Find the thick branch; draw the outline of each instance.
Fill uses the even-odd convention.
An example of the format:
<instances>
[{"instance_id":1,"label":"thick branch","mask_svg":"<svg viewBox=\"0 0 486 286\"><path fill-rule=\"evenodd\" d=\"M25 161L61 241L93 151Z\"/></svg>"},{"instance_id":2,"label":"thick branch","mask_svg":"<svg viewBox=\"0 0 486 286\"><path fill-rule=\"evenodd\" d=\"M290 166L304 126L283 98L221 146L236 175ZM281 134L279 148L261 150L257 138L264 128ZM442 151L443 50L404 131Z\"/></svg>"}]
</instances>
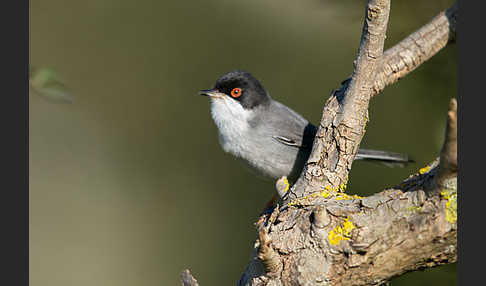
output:
<instances>
[{"instance_id":1,"label":"thick branch","mask_svg":"<svg viewBox=\"0 0 486 286\"><path fill-rule=\"evenodd\" d=\"M349 81L327 101L309 159L300 177L289 192L286 201L304 197L321 189L325 186L337 187L345 183L353 161L364 133L364 127L367 120L368 107L372 89L376 74L380 66L389 14L390 0L369 0L367 6L360 45L353 75Z\"/></svg>"},{"instance_id":2,"label":"thick branch","mask_svg":"<svg viewBox=\"0 0 486 286\"><path fill-rule=\"evenodd\" d=\"M393 62L397 54L403 63L412 58L412 64L400 66L386 76L387 68L382 69L384 77L376 80L370 72L378 72L375 55L363 61L363 55L369 56L370 45L364 37L373 30L368 22L379 9L373 9L373 1L369 1L360 50L352 78L344 82L342 88L334 93L326 104L312 153L302 174L284 202L288 206L299 206L304 208L289 207L279 210L267 217L268 228L264 232L265 247L264 252L256 246L253 257L237 285L379 285L400 274L418 269L454 262L457 258L457 202L457 146L456 101L451 100L445 139L440 158L399 185L366 198L351 196L341 192L346 183L346 177L363 135L370 96L415 68L439 50L446 44L437 45L429 51L417 52L405 59L398 48L392 49L385 64ZM397 47L411 39L411 51L416 47L423 48L418 38L408 38ZM419 31L417 35L426 38L432 26ZM445 14L455 15L455 6ZM385 36L386 22L381 34ZM268 267L269 262L279 267ZM439 191L431 192L430 186ZM264 237L260 231L260 241ZM374 42L375 49L380 45Z\"/></svg>"},{"instance_id":3,"label":"thick branch","mask_svg":"<svg viewBox=\"0 0 486 286\"><path fill-rule=\"evenodd\" d=\"M446 134L440 158L410 177L399 185L368 197L353 196L330 189L320 192L318 198L319 205L314 204L305 208L288 208L280 212L277 207L274 212L261 218L259 225L266 225L264 236L260 233L260 240L265 242L265 251L259 251L259 244L255 245L253 257L237 285L246 285L380 285L398 275L415 270L455 262L457 258L457 179L451 176L457 176L454 146L457 142L454 134L456 113L455 100L451 100ZM428 191L428 187L443 179L441 170L456 170L447 177L447 188L438 193ZM267 265L269 261L279 267L272 267L271 274Z\"/></svg>"},{"instance_id":4,"label":"thick branch","mask_svg":"<svg viewBox=\"0 0 486 286\"><path fill-rule=\"evenodd\" d=\"M394 83L412 71L435 54L449 43L455 41L457 14L457 7L455 3L452 7L442 12L421 28L384 53L372 89L371 96L381 92L385 87ZM334 92L328 101L324 110L320 128L315 140L314 149L300 178L285 198L285 202L310 194L326 185L340 186L346 183L349 170L345 169L341 176L333 176L336 178L334 185L329 183L333 180L318 180L323 173L328 173L326 169L337 169L340 158L336 155L337 143L333 134L329 134L324 127L338 115L337 109L341 107L336 100L349 88L352 78L344 81L341 89ZM323 157L328 159L327 165L322 164ZM349 132L343 135L354 134L346 128L342 128ZM347 148L351 148L350 145L342 144ZM346 163L350 167L352 162ZM321 169L322 165L327 168ZM341 163L346 162L342 159Z\"/></svg>"},{"instance_id":5,"label":"thick branch","mask_svg":"<svg viewBox=\"0 0 486 286\"><path fill-rule=\"evenodd\" d=\"M453 197L457 192L457 184L452 187L450 194L427 196L424 189L436 176L438 165L436 161L426 172L415 174L398 186L364 198L355 197L330 191L324 205L305 208L289 208L277 215L274 223L268 224L271 252L280 254L274 264L283 265L280 272L268 276L261 261L253 257L238 285L313 285L318 283L324 285L380 285L395 276L414 270L455 262L457 258L457 223L456 202ZM256 244L254 255L258 249Z\"/></svg>"},{"instance_id":6,"label":"thick branch","mask_svg":"<svg viewBox=\"0 0 486 286\"><path fill-rule=\"evenodd\" d=\"M379 285L393 277L408 271L457 261L457 238L457 138L456 101L451 101L445 139L440 158L399 185L366 198L348 195L340 191L347 181L346 177L364 132L369 98L413 70L454 39L457 9L455 5L437 16L428 24L386 52L381 63L382 39L375 33L385 34L388 11L376 3L389 5L389 1L370 1L367 10L360 49L352 79L344 81L342 88L334 93L326 104L312 153L300 178L291 190L286 202L295 198L293 205L308 207L300 208L288 207L263 216L259 220L259 238L255 243L250 262L237 285ZM380 22L381 30L374 26L374 21ZM312 196L313 202L307 201Z\"/></svg>"}]
</instances>

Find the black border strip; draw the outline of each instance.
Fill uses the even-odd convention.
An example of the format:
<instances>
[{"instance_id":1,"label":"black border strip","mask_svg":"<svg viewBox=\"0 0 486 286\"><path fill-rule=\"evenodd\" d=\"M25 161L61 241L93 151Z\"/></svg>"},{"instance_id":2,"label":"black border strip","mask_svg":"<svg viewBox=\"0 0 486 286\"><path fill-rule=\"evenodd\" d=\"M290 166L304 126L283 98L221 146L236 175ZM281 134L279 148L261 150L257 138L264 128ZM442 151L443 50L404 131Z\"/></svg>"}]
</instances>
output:
<instances>
[{"instance_id":1,"label":"black border strip","mask_svg":"<svg viewBox=\"0 0 486 286\"><path fill-rule=\"evenodd\" d=\"M1 106L0 118L2 134L1 138L2 146L2 155L0 160L2 167L1 178L2 196L0 210L1 223L2 253L1 258L3 262L1 284L8 285L29 285L29 196L28 155L29 147L28 143L29 133L28 123L29 109L28 101L29 93L28 81L29 65L29 1L25 0L3 2L0 14L2 61L1 69L2 73Z\"/></svg>"}]
</instances>

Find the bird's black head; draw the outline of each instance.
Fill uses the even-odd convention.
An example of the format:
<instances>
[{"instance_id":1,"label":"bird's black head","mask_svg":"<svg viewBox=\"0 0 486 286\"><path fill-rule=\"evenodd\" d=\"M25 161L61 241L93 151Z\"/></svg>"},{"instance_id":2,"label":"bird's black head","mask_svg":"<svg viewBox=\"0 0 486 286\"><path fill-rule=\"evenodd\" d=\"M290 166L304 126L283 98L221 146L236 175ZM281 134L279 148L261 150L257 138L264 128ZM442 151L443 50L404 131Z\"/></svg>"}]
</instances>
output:
<instances>
[{"instance_id":1,"label":"bird's black head","mask_svg":"<svg viewBox=\"0 0 486 286\"><path fill-rule=\"evenodd\" d=\"M223 94L238 102L246 109L251 109L261 105L265 105L269 102L270 98L267 93L262 84L252 75L249 72L236 70L225 74L217 80L212 90L202 90L200 94L203 95L210 95L216 93Z\"/></svg>"}]
</instances>

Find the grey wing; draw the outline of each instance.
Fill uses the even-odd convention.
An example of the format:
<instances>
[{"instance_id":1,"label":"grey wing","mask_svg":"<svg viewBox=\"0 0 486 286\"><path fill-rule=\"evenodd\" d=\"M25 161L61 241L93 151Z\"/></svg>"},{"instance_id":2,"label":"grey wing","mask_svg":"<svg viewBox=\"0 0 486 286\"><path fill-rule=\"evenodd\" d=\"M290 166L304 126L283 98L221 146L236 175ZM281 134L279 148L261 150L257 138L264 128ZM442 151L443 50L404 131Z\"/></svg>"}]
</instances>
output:
<instances>
[{"instance_id":1,"label":"grey wing","mask_svg":"<svg viewBox=\"0 0 486 286\"><path fill-rule=\"evenodd\" d=\"M277 141L282 144L298 148L311 148L317 129L317 128L296 112L284 105L276 101L273 101L269 109L267 120L273 128L272 137Z\"/></svg>"}]
</instances>

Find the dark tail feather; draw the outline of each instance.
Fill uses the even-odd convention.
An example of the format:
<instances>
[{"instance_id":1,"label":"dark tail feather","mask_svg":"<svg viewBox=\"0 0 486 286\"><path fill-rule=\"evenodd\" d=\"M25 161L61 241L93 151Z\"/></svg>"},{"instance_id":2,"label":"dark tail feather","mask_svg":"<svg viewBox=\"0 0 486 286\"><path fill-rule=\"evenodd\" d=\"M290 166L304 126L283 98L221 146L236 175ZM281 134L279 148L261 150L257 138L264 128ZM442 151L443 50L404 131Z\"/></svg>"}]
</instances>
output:
<instances>
[{"instance_id":1,"label":"dark tail feather","mask_svg":"<svg viewBox=\"0 0 486 286\"><path fill-rule=\"evenodd\" d=\"M409 158L407 154L403 154L385 151L367 149L363 149L359 148L357 156L356 154L355 160L359 160L376 161L391 167L397 166L404 167L409 163L414 162L413 160Z\"/></svg>"}]
</instances>

